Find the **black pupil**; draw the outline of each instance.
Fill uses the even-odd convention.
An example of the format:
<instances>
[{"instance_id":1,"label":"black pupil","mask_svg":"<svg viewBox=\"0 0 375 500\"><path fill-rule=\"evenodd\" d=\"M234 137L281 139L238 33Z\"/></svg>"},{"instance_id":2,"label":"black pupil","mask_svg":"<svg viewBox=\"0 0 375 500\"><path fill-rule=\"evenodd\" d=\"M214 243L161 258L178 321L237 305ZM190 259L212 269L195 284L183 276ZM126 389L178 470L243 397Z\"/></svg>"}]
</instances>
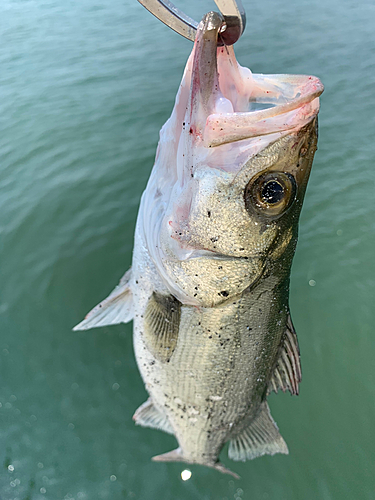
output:
<instances>
[{"instance_id":1,"label":"black pupil","mask_svg":"<svg viewBox=\"0 0 375 500\"><path fill-rule=\"evenodd\" d=\"M262 197L263 201L269 204L275 204L279 202L283 199L284 195L284 189L280 183L274 180L271 180L264 185L261 192Z\"/></svg>"}]
</instances>

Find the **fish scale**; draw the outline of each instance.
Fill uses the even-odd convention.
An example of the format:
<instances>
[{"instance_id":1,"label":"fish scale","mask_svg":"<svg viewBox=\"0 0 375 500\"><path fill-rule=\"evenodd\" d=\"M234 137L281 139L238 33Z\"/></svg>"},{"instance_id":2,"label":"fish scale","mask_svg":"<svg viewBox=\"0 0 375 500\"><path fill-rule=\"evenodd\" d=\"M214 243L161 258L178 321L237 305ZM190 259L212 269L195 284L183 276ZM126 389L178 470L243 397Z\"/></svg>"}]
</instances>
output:
<instances>
[{"instance_id":1,"label":"fish scale","mask_svg":"<svg viewBox=\"0 0 375 500\"><path fill-rule=\"evenodd\" d=\"M237 63L232 47L216 47L223 20L218 14L208 13L199 24L193 51L187 63L171 117L162 128L154 166L141 202L136 228L132 267L109 297L92 310L75 329L84 329L134 320L134 349L139 369L150 397L135 413L133 418L137 424L162 430L176 436L178 448L153 459L157 461L178 461L201 464L238 477L219 462L219 452L228 441L228 457L236 461L249 460L265 454L288 453L288 448L270 414L267 398L270 391L287 390L297 395L301 376L298 342L289 312L289 276L297 241L299 217L317 143L317 115L323 86L316 77L288 75L256 75ZM251 111L251 103L273 105L257 111Z\"/></svg>"},{"instance_id":2,"label":"fish scale","mask_svg":"<svg viewBox=\"0 0 375 500\"><path fill-rule=\"evenodd\" d=\"M170 362L168 378L156 387L150 387L155 399L168 407L165 411L170 420L177 422L175 432L187 455L190 456L191 430L184 422L183 429L179 423L180 419L185 417L185 412L180 403L195 404L199 417L193 426L201 429L225 429L224 441L228 440L234 422L246 418L251 420L252 414L248 410L248 402L252 401L256 410L256 401L260 399L266 388L273 362L268 363L267 358L275 359L283 331L283 327L273 331L272 338L265 338L262 332L257 331L258 323L263 323L261 317L267 315L267 309L281 308L280 304L275 305L268 296L274 294L272 289L268 290L268 283L264 282L265 289L262 294L261 301L257 299L259 288L254 294L250 293L213 312L209 309L199 310L193 307L182 307L178 346ZM162 378L164 373L163 366L155 362L152 368L152 375L147 378ZM242 301L246 314L237 313ZM224 331L229 344L223 344L223 335L219 333ZM207 439L201 439L201 446L205 449ZM168 397L166 398L163 389L168 384ZM217 401L211 399L217 395L223 399ZM221 408L230 408L222 415ZM238 321L233 324L233 320L237 315ZM248 322L253 330L247 330ZM241 367L240 371L236 370L236 365ZM211 418L205 418L209 412ZM256 367L263 366L261 370ZM190 376L191 371L195 376Z\"/></svg>"}]
</instances>

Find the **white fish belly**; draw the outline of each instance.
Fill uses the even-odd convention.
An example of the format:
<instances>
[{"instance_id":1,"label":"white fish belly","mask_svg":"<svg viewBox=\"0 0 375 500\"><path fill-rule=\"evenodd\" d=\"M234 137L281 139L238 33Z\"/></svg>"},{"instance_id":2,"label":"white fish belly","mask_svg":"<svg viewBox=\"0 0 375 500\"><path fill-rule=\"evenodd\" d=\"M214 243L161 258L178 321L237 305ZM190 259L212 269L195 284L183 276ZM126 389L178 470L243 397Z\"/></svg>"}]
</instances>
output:
<instances>
[{"instance_id":1,"label":"white fish belly","mask_svg":"<svg viewBox=\"0 0 375 500\"><path fill-rule=\"evenodd\" d=\"M252 292L245 292L221 306L212 308L202 308L191 306L182 306L176 347L169 361L162 361L150 351L144 331L145 312L149 298L153 291L150 287L149 273L154 274L155 270L148 264L148 271L137 277L138 299L134 321L134 343L136 356L140 371L154 404L168 419L181 448L185 459L192 462L215 463L224 443L244 429L256 415L264 397L283 334L283 328L277 325L273 317L278 316L280 325L285 324L280 319L280 313L286 314L280 300L274 298L273 283L264 282L262 288ZM159 280L158 291L168 293Z\"/></svg>"}]
</instances>

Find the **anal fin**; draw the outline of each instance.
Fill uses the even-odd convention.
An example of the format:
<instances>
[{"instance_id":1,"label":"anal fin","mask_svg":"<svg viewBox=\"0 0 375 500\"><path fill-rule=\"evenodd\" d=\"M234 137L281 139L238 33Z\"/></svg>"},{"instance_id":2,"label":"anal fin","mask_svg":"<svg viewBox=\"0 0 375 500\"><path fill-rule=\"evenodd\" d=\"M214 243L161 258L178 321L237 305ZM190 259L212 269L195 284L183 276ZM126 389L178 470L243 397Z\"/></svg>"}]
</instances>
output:
<instances>
[{"instance_id":1,"label":"anal fin","mask_svg":"<svg viewBox=\"0 0 375 500\"><path fill-rule=\"evenodd\" d=\"M269 391L274 391L277 393L280 388L284 392L288 389L292 395L298 395L299 391L299 384L301 381L301 374L300 355L297 337L290 315L288 313L286 328L278 359L272 376L269 385Z\"/></svg>"},{"instance_id":2,"label":"anal fin","mask_svg":"<svg viewBox=\"0 0 375 500\"><path fill-rule=\"evenodd\" d=\"M278 453L288 454L288 449L286 444L279 432L276 424L271 416L267 402L265 400L261 406L261 410L259 414L241 434L231 440L229 444L228 455L232 460L239 461L246 461L266 454L271 455Z\"/></svg>"},{"instance_id":3,"label":"anal fin","mask_svg":"<svg viewBox=\"0 0 375 500\"><path fill-rule=\"evenodd\" d=\"M168 418L159 411L154 405L151 398L150 398L137 409L133 417L133 419L137 425L158 429L163 431L167 433L174 434L174 432L169 422Z\"/></svg>"},{"instance_id":4,"label":"anal fin","mask_svg":"<svg viewBox=\"0 0 375 500\"><path fill-rule=\"evenodd\" d=\"M214 469L224 474L228 474L236 479L240 479L240 476L224 466L221 462L217 462L212 464L208 463L204 463L192 461L185 459L183 453L182 449L180 447L178 448L166 453L152 457L152 460L156 462L184 462L190 464L197 463Z\"/></svg>"},{"instance_id":5,"label":"anal fin","mask_svg":"<svg viewBox=\"0 0 375 500\"><path fill-rule=\"evenodd\" d=\"M166 453L152 457L152 460L158 462L179 462L184 461L184 458L182 453L182 449L180 447Z\"/></svg>"},{"instance_id":6,"label":"anal fin","mask_svg":"<svg viewBox=\"0 0 375 500\"><path fill-rule=\"evenodd\" d=\"M131 290L129 284L131 277L131 269L129 269L120 281L119 285L115 288L109 296L100 303L86 315L85 319L73 328L74 331L81 330L87 330L92 328L130 322L133 318L133 299Z\"/></svg>"}]
</instances>

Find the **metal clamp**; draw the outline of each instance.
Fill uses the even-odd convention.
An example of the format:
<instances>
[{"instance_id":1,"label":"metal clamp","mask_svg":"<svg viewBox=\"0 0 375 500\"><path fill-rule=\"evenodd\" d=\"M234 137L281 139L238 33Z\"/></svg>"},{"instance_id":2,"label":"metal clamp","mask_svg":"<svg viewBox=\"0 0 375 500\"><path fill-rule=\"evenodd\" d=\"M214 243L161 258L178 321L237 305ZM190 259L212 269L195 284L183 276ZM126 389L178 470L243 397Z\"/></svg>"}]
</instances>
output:
<instances>
[{"instance_id":1,"label":"metal clamp","mask_svg":"<svg viewBox=\"0 0 375 500\"><path fill-rule=\"evenodd\" d=\"M190 40L194 41L195 39L198 23L180 10L169 0L138 0L144 7L161 21L179 34ZM240 37L245 29L246 21L246 17L244 9L240 0L214 0L224 18L226 26L219 35L223 45L233 45Z\"/></svg>"}]
</instances>

